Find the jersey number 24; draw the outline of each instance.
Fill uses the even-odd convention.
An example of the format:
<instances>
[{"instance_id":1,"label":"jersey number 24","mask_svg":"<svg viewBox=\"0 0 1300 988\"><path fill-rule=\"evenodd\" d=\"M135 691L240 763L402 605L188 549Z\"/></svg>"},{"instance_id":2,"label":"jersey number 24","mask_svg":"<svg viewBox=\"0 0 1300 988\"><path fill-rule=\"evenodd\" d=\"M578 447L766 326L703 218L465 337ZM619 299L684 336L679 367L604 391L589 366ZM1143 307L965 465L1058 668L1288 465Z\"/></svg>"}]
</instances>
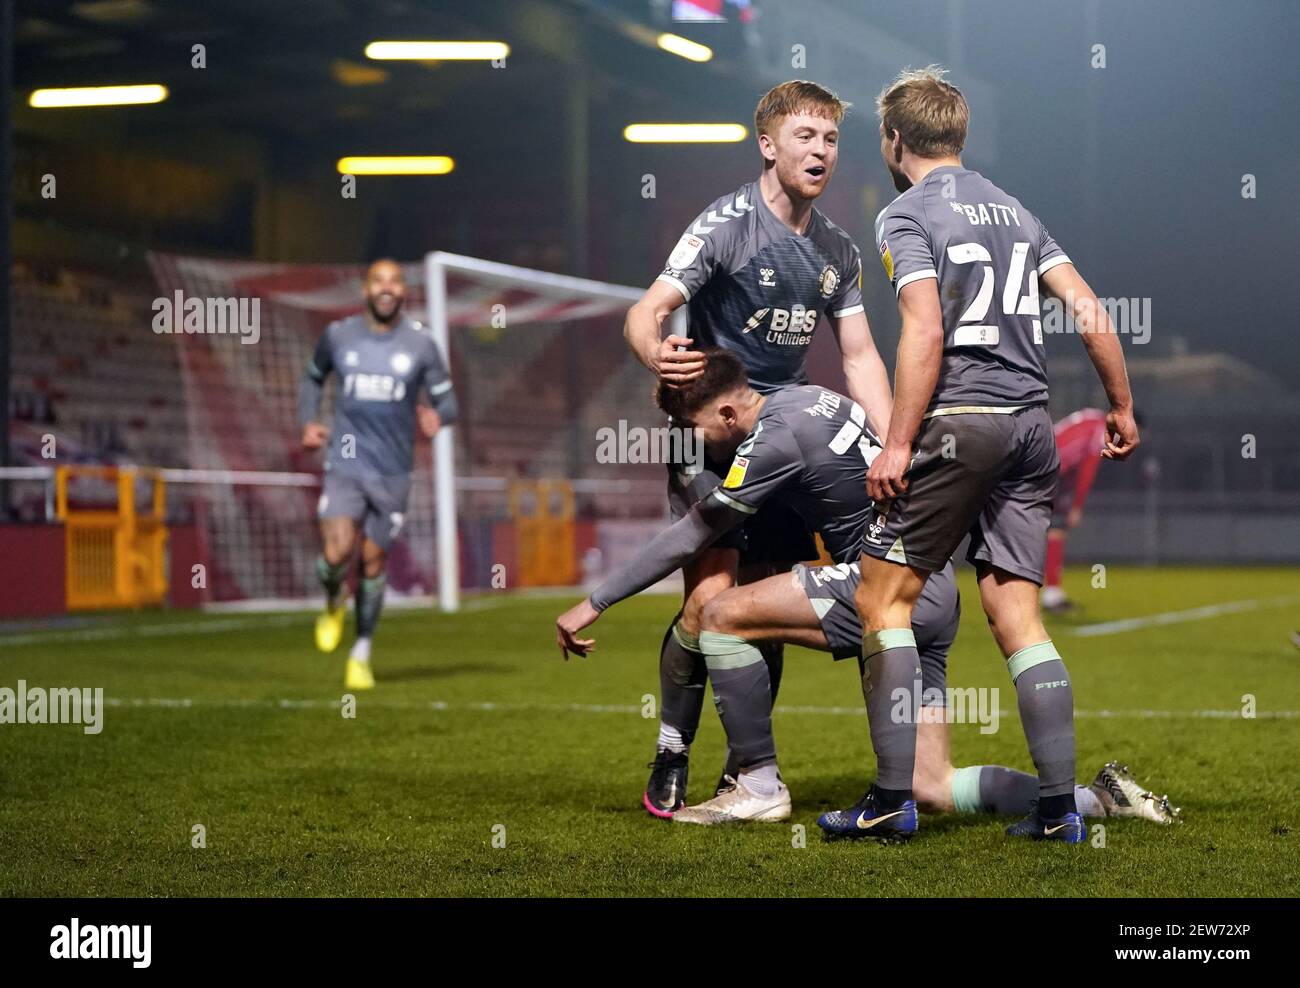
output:
<instances>
[{"instance_id":1,"label":"jersey number 24","mask_svg":"<svg viewBox=\"0 0 1300 988\"><path fill-rule=\"evenodd\" d=\"M998 346L1000 333L998 324L985 324L995 291L995 274L991 254L982 244L970 242L950 246L947 251L948 260L955 264L982 263L982 281L976 297L959 318L952 340L953 346ZM1029 269L1027 295L1019 295L1024 281L1029 242L1018 242L1014 244L1002 295L1002 312L1007 315L1032 315L1033 343L1043 345L1037 270Z\"/></svg>"}]
</instances>

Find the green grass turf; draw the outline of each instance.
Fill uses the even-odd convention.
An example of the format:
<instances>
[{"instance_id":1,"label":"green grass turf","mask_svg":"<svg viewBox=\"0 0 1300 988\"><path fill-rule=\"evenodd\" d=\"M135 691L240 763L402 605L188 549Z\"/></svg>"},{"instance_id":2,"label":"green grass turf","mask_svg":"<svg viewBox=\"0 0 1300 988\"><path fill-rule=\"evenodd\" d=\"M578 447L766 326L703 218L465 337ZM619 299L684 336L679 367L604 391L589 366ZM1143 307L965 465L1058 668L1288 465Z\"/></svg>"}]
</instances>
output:
<instances>
[{"instance_id":1,"label":"green grass turf","mask_svg":"<svg viewBox=\"0 0 1300 988\"><path fill-rule=\"evenodd\" d=\"M628 601L596 624L596 655L563 663L553 643L553 619L571 600L503 596L450 618L427 612L390 612L381 626L374 658L380 685L360 698L355 720L340 716L342 656L322 657L310 645L311 615L240 617L150 613L113 618L94 627L155 630L87 641L7 642L0 649L0 686L101 686L112 699L190 698L192 706L111 705L97 737L74 726L0 725L0 893L8 895L665 895L1250 896L1300 893L1300 718L1084 717L1077 722L1080 778L1115 756L1183 807L1185 822L1168 829L1137 821L1108 821L1104 848L1033 845L1003 837L1004 818L926 816L922 836L905 846L821 842L814 822L819 811L855 801L873 766L855 668L817 653L791 649L775 724L797 824L806 828L806 847L797 847L791 824L701 830L651 820L639 806L656 724L641 717L642 696L657 692L657 645L675 602L659 595ZM1084 614L1053 625L1082 712L1239 710L1243 693L1255 695L1259 712L1300 710L1300 654L1287 638L1300 623L1294 604L1094 638L1070 634L1080 624L1300 592L1294 570L1110 569L1107 589L1092 590L1082 569L1066 578ZM950 661L950 686L1002 686L1002 730L988 737L971 724L952 727L956 764L1029 765L1008 679L985 627L969 572L962 573L963 627ZM692 798L705 795L720 766L723 736L708 708L693 758ZM158 634L157 625L197 623L206 630ZM192 825L206 826L207 848L191 848ZM799 712L801 706L851 708L852 714ZM609 705L614 711L566 710L567 704ZM505 826L505 848L492 846L497 824Z\"/></svg>"}]
</instances>

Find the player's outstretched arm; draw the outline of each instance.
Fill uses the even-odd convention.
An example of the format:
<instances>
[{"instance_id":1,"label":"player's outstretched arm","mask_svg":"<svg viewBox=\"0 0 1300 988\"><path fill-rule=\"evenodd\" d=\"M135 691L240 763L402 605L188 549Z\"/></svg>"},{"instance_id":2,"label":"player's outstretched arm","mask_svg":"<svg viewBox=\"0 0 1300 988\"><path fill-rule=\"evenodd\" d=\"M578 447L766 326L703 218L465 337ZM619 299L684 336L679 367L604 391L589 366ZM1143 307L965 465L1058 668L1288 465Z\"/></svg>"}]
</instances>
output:
<instances>
[{"instance_id":1,"label":"player's outstretched arm","mask_svg":"<svg viewBox=\"0 0 1300 988\"><path fill-rule=\"evenodd\" d=\"M887 371L874 341L865 311L858 312L839 318L828 316L828 320L835 335L841 352L843 369L849 396L863 408L873 431L881 437L888 434L892 402L891 389Z\"/></svg>"},{"instance_id":2,"label":"player's outstretched arm","mask_svg":"<svg viewBox=\"0 0 1300 988\"><path fill-rule=\"evenodd\" d=\"M874 501L890 500L907 490L905 475L911 460L912 444L937 383L943 347L942 313L936 279L924 278L904 285L899 295L899 307L902 321L895 376L895 392L887 438L883 449L873 462L867 473L867 490Z\"/></svg>"},{"instance_id":3,"label":"player's outstretched arm","mask_svg":"<svg viewBox=\"0 0 1300 988\"><path fill-rule=\"evenodd\" d=\"M633 352L648 369L663 381L671 385L684 384L702 374L705 358L697 351L679 351L678 347L688 347L693 341L688 338L671 335L661 340L663 323L685 300L680 291L668 282L659 279L651 285L642 298L629 309L624 325L624 336Z\"/></svg>"},{"instance_id":4,"label":"player's outstretched arm","mask_svg":"<svg viewBox=\"0 0 1300 988\"><path fill-rule=\"evenodd\" d=\"M1063 303L1072 317L1108 397L1110 409L1107 415L1106 445L1101 455L1109 459L1122 460L1128 458L1139 445L1140 440L1133 412L1133 402L1122 347L1108 314L1098 301L1096 295L1070 262L1054 265L1040 277L1044 289Z\"/></svg>"},{"instance_id":5,"label":"player's outstretched arm","mask_svg":"<svg viewBox=\"0 0 1300 988\"><path fill-rule=\"evenodd\" d=\"M570 651L579 656L585 655L594 648L594 640L576 638L578 633L595 622L601 613L618 602L646 589L692 560L728 531L743 522L749 515L726 505L710 495L701 500L682 518L658 535L632 560L617 570L585 600L557 619L557 642L566 660Z\"/></svg>"}]
</instances>

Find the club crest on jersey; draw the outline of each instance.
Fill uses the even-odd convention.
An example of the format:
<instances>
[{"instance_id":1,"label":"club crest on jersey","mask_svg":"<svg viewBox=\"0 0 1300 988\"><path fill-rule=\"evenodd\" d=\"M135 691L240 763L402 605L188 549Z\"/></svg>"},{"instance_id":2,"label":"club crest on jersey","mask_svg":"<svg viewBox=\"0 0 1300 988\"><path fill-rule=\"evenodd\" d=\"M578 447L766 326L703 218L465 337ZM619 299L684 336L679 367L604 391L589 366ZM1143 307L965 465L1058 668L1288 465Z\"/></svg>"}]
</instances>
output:
<instances>
[{"instance_id":1,"label":"club crest on jersey","mask_svg":"<svg viewBox=\"0 0 1300 988\"><path fill-rule=\"evenodd\" d=\"M762 287L776 287L773 268L760 268L760 276L759 285Z\"/></svg>"},{"instance_id":2,"label":"club crest on jersey","mask_svg":"<svg viewBox=\"0 0 1300 988\"><path fill-rule=\"evenodd\" d=\"M824 298L829 298L835 291L839 283L839 275L833 265L827 265L821 274L819 283L821 293Z\"/></svg>"},{"instance_id":3,"label":"club crest on jersey","mask_svg":"<svg viewBox=\"0 0 1300 988\"><path fill-rule=\"evenodd\" d=\"M684 269L690 266L698 256L704 244L703 238L688 234L684 234L681 238L670 255L668 263L669 268L676 269Z\"/></svg>"},{"instance_id":4,"label":"club crest on jersey","mask_svg":"<svg viewBox=\"0 0 1300 988\"><path fill-rule=\"evenodd\" d=\"M395 373L399 375L405 375L411 370L413 362L409 354L404 352L400 352L393 355L390 362L392 368Z\"/></svg>"}]
</instances>

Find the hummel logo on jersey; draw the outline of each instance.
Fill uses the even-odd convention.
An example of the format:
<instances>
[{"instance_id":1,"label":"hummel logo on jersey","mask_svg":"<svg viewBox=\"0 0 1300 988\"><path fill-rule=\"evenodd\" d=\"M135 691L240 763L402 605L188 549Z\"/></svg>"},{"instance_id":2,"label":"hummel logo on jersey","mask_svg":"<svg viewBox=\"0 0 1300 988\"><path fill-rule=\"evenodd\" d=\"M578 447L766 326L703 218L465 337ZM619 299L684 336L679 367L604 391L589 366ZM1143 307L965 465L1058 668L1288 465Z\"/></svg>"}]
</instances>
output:
<instances>
[{"instance_id":1,"label":"hummel logo on jersey","mask_svg":"<svg viewBox=\"0 0 1300 988\"><path fill-rule=\"evenodd\" d=\"M775 287L776 285L774 278L774 269L770 268L761 268L759 285L762 287Z\"/></svg>"},{"instance_id":2,"label":"hummel logo on jersey","mask_svg":"<svg viewBox=\"0 0 1300 988\"><path fill-rule=\"evenodd\" d=\"M887 522L887 516L883 514L879 514L877 520L869 525L867 531L867 539L876 544L881 544L880 536Z\"/></svg>"},{"instance_id":3,"label":"hummel logo on jersey","mask_svg":"<svg viewBox=\"0 0 1300 988\"><path fill-rule=\"evenodd\" d=\"M344 362L345 366L357 366L359 358L357 352L353 350L350 350L345 353Z\"/></svg>"},{"instance_id":4,"label":"hummel logo on jersey","mask_svg":"<svg viewBox=\"0 0 1300 988\"><path fill-rule=\"evenodd\" d=\"M868 819L863 815L859 815L856 821L857 829L864 830L870 829L877 824L903 814L904 810L898 810L893 812Z\"/></svg>"}]
</instances>

